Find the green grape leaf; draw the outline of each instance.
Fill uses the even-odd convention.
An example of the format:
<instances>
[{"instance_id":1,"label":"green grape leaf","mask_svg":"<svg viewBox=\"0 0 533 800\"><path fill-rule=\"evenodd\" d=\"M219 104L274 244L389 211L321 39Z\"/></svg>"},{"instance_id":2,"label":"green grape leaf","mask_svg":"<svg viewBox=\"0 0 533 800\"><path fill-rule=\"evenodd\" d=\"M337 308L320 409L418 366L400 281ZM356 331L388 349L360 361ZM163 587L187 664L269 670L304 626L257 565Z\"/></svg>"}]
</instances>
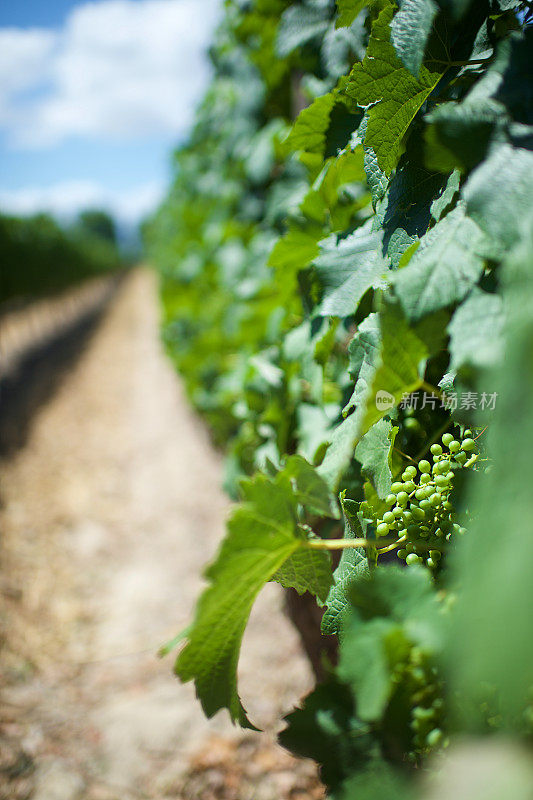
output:
<instances>
[{"instance_id":1,"label":"green grape leaf","mask_svg":"<svg viewBox=\"0 0 533 800\"><path fill-rule=\"evenodd\" d=\"M330 589L325 603L326 609L322 618L321 627L322 633L328 635L341 634L342 620L349 607L349 590L353 582L368 575L368 563L365 554L361 549L347 548L342 551L339 563L333 574L333 584ZM341 495L341 503L343 510L345 523L344 528L344 538L352 538L363 537L363 532L357 516L357 508L351 508L353 501L345 499L345 491Z\"/></svg>"},{"instance_id":2,"label":"green grape leaf","mask_svg":"<svg viewBox=\"0 0 533 800\"><path fill-rule=\"evenodd\" d=\"M373 571L366 580L353 583L350 590L352 609L350 616L344 618L342 644L337 672L340 678L351 686L356 701L359 718L368 721L378 720L382 715L395 689L394 674L396 664L403 664L412 644L423 646L426 651L436 653L442 649L443 640L442 626L437 625L439 611L429 574L423 568L411 568L407 571L391 565Z\"/></svg>"},{"instance_id":3,"label":"green grape leaf","mask_svg":"<svg viewBox=\"0 0 533 800\"><path fill-rule=\"evenodd\" d=\"M368 724L359 719L349 688L332 675L327 682L318 685L304 700L301 706L286 717L287 726L279 736L279 743L298 757L314 759L320 766L321 779L326 784L328 800L375 800L380 797L389 800L408 800L412 795L402 777L379 753L375 745L375 735Z\"/></svg>"},{"instance_id":4,"label":"green grape leaf","mask_svg":"<svg viewBox=\"0 0 533 800\"><path fill-rule=\"evenodd\" d=\"M337 100L336 93L330 92L316 98L312 103L300 112L284 142L285 152L302 151L308 153L323 155L326 145L326 139L332 110Z\"/></svg>"},{"instance_id":5,"label":"green grape leaf","mask_svg":"<svg viewBox=\"0 0 533 800\"><path fill-rule=\"evenodd\" d=\"M402 155L395 173L391 179L386 196L378 210L377 216L382 222L384 233L384 246L393 268L398 266L405 251L415 242L426 233L431 220L431 203L441 190L446 181L440 173L430 172L422 162L422 141L417 132L413 132L409 139L406 152Z\"/></svg>"},{"instance_id":6,"label":"green grape leaf","mask_svg":"<svg viewBox=\"0 0 533 800\"><path fill-rule=\"evenodd\" d=\"M417 79L423 60L426 46L438 8L432 0L401 0L400 9L396 14L391 25L391 39L397 54L405 68Z\"/></svg>"},{"instance_id":7,"label":"green grape leaf","mask_svg":"<svg viewBox=\"0 0 533 800\"><path fill-rule=\"evenodd\" d=\"M455 208L431 229L422 239L419 247L410 260L407 266L394 274L392 281L395 293L400 300L404 312L409 320L416 321L436 311L462 300L478 281L484 269L484 258L490 252L489 243L486 236L476 223L465 215L464 207L460 205Z\"/></svg>"},{"instance_id":8,"label":"green grape leaf","mask_svg":"<svg viewBox=\"0 0 533 800\"><path fill-rule=\"evenodd\" d=\"M448 330L450 337L450 370L454 372L464 367L485 368L497 363L503 355L503 325L504 319L502 298L498 295L488 293L476 288L455 312L448 326Z\"/></svg>"},{"instance_id":9,"label":"green grape leaf","mask_svg":"<svg viewBox=\"0 0 533 800\"><path fill-rule=\"evenodd\" d=\"M425 157L427 166L431 169L445 173L457 169L463 173L471 170L484 158L495 135L502 130L507 122L507 116L502 105L490 99L472 101L467 99L462 103L443 103L424 118L428 125L425 132Z\"/></svg>"},{"instance_id":10,"label":"green grape leaf","mask_svg":"<svg viewBox=\"0 0 533 800\"><path fill-rule=\"evenodd\" d=\"M375 366L377 362L381 340L381 333L378 313L369 315L359 326L357 332L348 346L349 356L349 371L355 381L354 391L350 400L343 412L346 415L356 407L369 391L369 386L374 374Z\"/></svg>"},{"instance_id":11,"label":"green grape leaf","mask_svg":"<svg viewBox=\"0 0 533 800\"><path fill-rule=\"evenodd\" d=\"M251 726L237 692L237 664L244 630L254 601L264 584L272 578L288 559L304 546L304 539L297 526L297 509L299 500L294 491L290 476L282 470L273 479L260 474L242 483L244 502L234 509L228 523L228 533L222 544L216 559L207 569L205 574L209 584L199 599L193 624L187 635L188 642L178 657L176 664L176 673L183 682L194 680L198 697L207 716L212 717L220 708L227 708L232 719L247 727ZM318 583L323 593L323 577ZM297 574L298 582L303 581L303 575Z\"/></svg>"},{"instance_id":12,"label":"green grape leaf","mask_svg":"<svg viewBox=\"0 0 533 800\"><path fill-rule=\"evenodd\" d=\"M412 393L423 385L425 367L428 358L440 348L449 316L441 311L425 319L414 327L410 327L398 304L388 300L380 314L381 342L379 358L366 399L364 416L362 422L362 433L364 433L390 410L399 403L404 393Z\"/></svg>"},{"instance_id":13,"label":"green grape leaf","mask_svg":"<svg viewBox=\"0 0 533 800\"><path fill-rule=\"evenodd\" d=\"M337 489L341 478L353 457L354 449L361 436L360 414L352 413L337 426L330 437L330 443L323 460L318 468L319 472L333 489Z\"/></svg>"},{"instance_id":14,"label":"green grape leaf","mask_svg":"<svg viewBox=\"0 0 533 800\"><path fill-rule=\"evenodd\" d=\"M450 15L455 20L460 20L467 12L473 4L475 0L436 0L439 7Z\"/></svg>"},{"instance_id":15,"label":"green grape leaf","mask_svg":"<svg viewBox=\"0 0 533 800\"><path fill-rule=\"evenodd\" d=\"M393 689L391 668L405 660L409 650L409 645L401 627L390 620L379 618L371 621L353 631L351 627L345 623L341 655L338 671L340 678L352 686L356 697L359 717L365 721L376 721L382 716Z\"/></svg>"},{"instance_id":16,"label":"green grape leaf","mask_svg":"<svg viewBox=\"0 0 533 800\"><path fill-rule=\"evenodd\" d=\"M371 194L373 207L375 208L379 202L385 195L389 183L389 179L383 170L379 166L375 152L371 147L366 146L364 149L364 166L367 180Z\"/></svg>"},{"instance_id":17,"label":"green grape leaf","mask_svg":"<svg viewBox=\"0 0 533 800\"><path fill-rule=\"evenodd\" d=\"M401 149L402 140L416 114L438 83L444 71L444 66L431 70L424 66L420 70L418 78L414 78L399 59L390 38L390 24L393 14L393 6L387 6L381 12L373 27L365 58L362 62L355 65L350 74L346 89L347 94L360 106L368 109L368 120L364 145L374 149L379 167L388 175L396 165Z\"/></svg>"},{"instance_id":18,"label":"green grape leaf","mask_svg":"<svg viewBox=\"0 0 533 800\"><path fill-rule=\"evenodd\" d=\"M277 54L281 57L285 57L298 48L315 38L323 36L327 29L329 24L327 17L323 10L317 7L311 7L295 4L286 9L282 15L277 34L276 47Z\"/></svg>"},{"instance_id":19,"label":"green grape leaf","mask_svg":"<svg viewBox=\"0 0 533 800\"><path fill-rule=\"evenodd\" d=\"M326 683L319 684L304 700L301 707L285 717L286 727L279 736L280 744L298 757L312 759L320 765L320 775L328 790L327 797L331 800L375 800L380 797L389 800L408 800L412 795L400 774L377 752L374 735L369 725L359 719L349 688L332 675Z\"/></svg>"},{"instance_id":20,"label":"green grape leaf","mask_svg":"<svg viewBox=\"0 0 533 800\"><path fill-rule=\"evenodd\" d=\"M329 76L336 80L347 73L355 60L359 60L364 57L366 32L363 15L348 27L331 25L324 37L321 49L321 60Z\"/></svg>"},{"instance_id":21,"label":"green grape leaf","mask_svg":"<svg viewBox=\"0 0 533 800\"><path fill-rule=\"evenodd\" d=\"M530 80L524 80L524 75L530 75L532 71L533 31L530 24L521 34L512 34L507 41L500 46L500 51L509 50L502 53L502 58L497 60L505 66L501 69L502 79L495 96L496 99L504 104L510 115L515 121L529 125L533 125L533 93Z\"/></svg>"},{"instance_id":22,"label":"green grape leaf","mask_svg":"<svg viewBox=\"0 0 533 800\"><path fill-rule=\"evenodd\" d=\"M328 450L318 471L332 489L336 489L340 479L353 457L355 447L362 435L361 420L364 410L364 399L369 391L369 386L374 374L376 360L379 356L380 336L379 318L377 314L371 314L363 321L349 346L350 360L350 369L356 382L352 396L343 413L348 416L333 432ZM351 413L355 407L355 412Z\"/></svg>"},{"instance_id":23,"label":"green grape leaf","mask_svg":"<svg viewBox=\"0 0 533 800\"><path fill-rule=\"evenodd\" d=\"M318 597L320 601L325 602L332 583L332 570L330 553L324 551L308 550L302 549L297 551L287 559L281 567L274 574L270 580L280 583L284 588L294 588L300 595L307 591Z\"/></svg>"},{"instance_id":24,"label":"green grape leaf","mask_svg":"<svg viewBox=\"0 0 533 800\"><path fill-rule=\"evenodd\" d=\"M457 194L460 188L460 173L458 170L454 170L448 178L446 184L439 195L432 202L430 208L430 213L434 220L438 222L448 208L454 201Z\"/></svg>"},{"instance_id":25,"label":"green grape leaf","mask_svg":"<svg viewBox=\"0 0 533 800\"><path fill-rule=\"evenodd\" d=\"M295 496L298 502L311 512L334 518L339 518L340 514L334 498L328 485L313 466L300 455L294 455L287 458L284 468L284 473L293 481Z\"/></svg>"},{"instance_id":26,"label":"green grape leaf","mask_svg":"<svg viewBox=\"0 0 533 800\"><path fill-rule=\"evenodd\" d=\"M336 792L346 777L357 772L368 762L373 744L371 735L357 719L353 706L353 701L348 688L331 678L327 683L320 684L304 699L302 707L295 710L283 720L289 724L281 733L279 739L280 744L299 757L312 758L321 765L321 776L332 792Z\"/></svg>"},{"instance_id":27,"label":"green grape leaf","mask_svg":"<svg viewBox=\"0 0 533 800\"><path fill-rule=\"evenodd\" d=\"M528 217L533 210L533 153L504 144L498 147L471 175L463 190L463 196L466 201L468 215L472 217L486 233L505 248L510 248L518 241L524 217Z\"/></svg>"},{"instance_id":28,"label":"green grape leaf","mask_svg":"<svg viewBox=\"0 0 533 800\"><path fill-rule=\"evenodd\" d=\"M502 274L503 292L506 313L504 360L492 371L484 372L477 388L481 391L497 393L497 401L491 414L486 446L491 458L491 469L481 480L471 484L467 506L476 510L470 521L468 535L460 540L453 562L454 583L460 587L449 633L447 664L451 679L450 687L457 699L455 710L463 730L476 732L487 728L481 702L487 698L481 687L489 685L497 691L498 728L514 732L521 729L531 701L531 667L533 663L533 637L529 634L533 604L533 538L530 534L530 521L533 516L533 494L521 487L528 487L533 479L533 418L531 402L533 389L533 214L522 219L521 237L503 266Z\"/></svg>"},{"instance_id":29,"label":"green grape leaf","mask_svg":"<svg viewBox=\"0 0 533 800\"><path fill-rule=\"evenodd\" d=\"M275 244L270 254L269 265L276 269L294 274L308 266L319 253L319 247L318 243L323 234L321 226L307 225L304 229L293 225L288 230Z\"/></svg>"},{"instance_id":30,"label":"green grape leaf","mask_svg":"<svg viewBox=\"0 0 533 800\"><path fill-rule=\"evenodd\" d=\"M336 23L336 28L345 27L349 27L353 23L355 19L365 6L371 5L376 0L336 0L338 12Z\"/></svg>"},{"instance_id":31,"label":"green grape leaf","mask_svg":"<svg viewBox=\"0 0 533 800\"><path fill-rule=\"evenodd\" d=\"M339 201L339 190L347 184L352 183L360 183L364 181L363 153L362 147L353 152L349 150L344 151L329 162L323 171L321 176L315 183L316 190L322 195L327 206L330 210L336 206Z\"/></svg>"},{"instance_id":32,"label":"green grape leaf","mask_svg":"<svg viewBox=\"0 0 533 800\"><path fill-rule=\"evenodd\" d=\"M362 437L355 451L355 457L361 464L361 470L364 476L370 480L380 498L384 499L390 491L392 479L391 467L394 442L398 429L387 420L380 420Z\"/></svg>"},{"instance_id":33,"label":"green grape leaf","mask_svg":"<svg viewBox=\"0 0 533 800\"><path fill-rule=\"evenodd\" d=\"M380 254L380 236L369 232L363 228L338 242L336 236L330 237L320 244L321 253L313 262L324 293L316 313L326 316L346 317L355 313L358 303L369 288L385 287L383 276L387 269L387 263Z\"/></svg>"}]
</instances>

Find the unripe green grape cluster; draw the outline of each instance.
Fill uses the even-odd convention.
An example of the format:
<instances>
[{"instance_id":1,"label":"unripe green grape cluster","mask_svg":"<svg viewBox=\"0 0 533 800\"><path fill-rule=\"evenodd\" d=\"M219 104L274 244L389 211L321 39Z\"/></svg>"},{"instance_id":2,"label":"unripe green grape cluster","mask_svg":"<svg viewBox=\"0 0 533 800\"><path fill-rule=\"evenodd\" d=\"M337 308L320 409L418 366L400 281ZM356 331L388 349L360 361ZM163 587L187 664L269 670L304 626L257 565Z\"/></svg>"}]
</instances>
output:
<instances>
[{"instance_id":1,"label":"unripe green grape cluster","mask_svg":"<svg viewBox=\"0 0 533 800\"><path fill-rule=\"evenodd\" d=\"M418 646L412 646L404 658L396 664L393 671L393 683L402 688L402 701L407 704L410 716L409 723L411 731L411 748L407 758L414 763L418 763L421 756L425 756L430 752L446 745L447 739L443 731L444 723L444 713L443 686L432 658L428 653Z\"/></svg>"},{"instance_id":2,"label":"unripe green grape cluster","mask_svg":"<svg viewBox=\"0 0 533 800\"><path fill-rule=\"evenodd\" d=\"M388 509L375 523L376 537L397 536L399 545L397 556L409 565L424 564L432 570L436 570L442 557L443 543L447 542L455 535L462 535L467 531L455 521L453 507L450 499L456 470L473 466L477 459L476 446L471 430L465 430L461 438L457 439L449 432L442 436L442 444L434 443L430 449L433 464L427 459L420 460L417 466L411 464L405 468L400 479L392 484L390 493L385 500Z\"/></svg>"},{"instance_id":3,"label":"unripe green grape cluster","mask_svg":"<svg viewBox=\"0 0 533 800\"><path fill-rule=\"evenodd\" d=\"M442 729L444 702L442 698L442 688L436 668L430 662L426 654L417 647L412 647L407 667L409 674L409 682L412 688L411 703L411 720L410 725L413 735L414 755L441 747L445 744L445 736Z\"/></svg>"}]
</instances>

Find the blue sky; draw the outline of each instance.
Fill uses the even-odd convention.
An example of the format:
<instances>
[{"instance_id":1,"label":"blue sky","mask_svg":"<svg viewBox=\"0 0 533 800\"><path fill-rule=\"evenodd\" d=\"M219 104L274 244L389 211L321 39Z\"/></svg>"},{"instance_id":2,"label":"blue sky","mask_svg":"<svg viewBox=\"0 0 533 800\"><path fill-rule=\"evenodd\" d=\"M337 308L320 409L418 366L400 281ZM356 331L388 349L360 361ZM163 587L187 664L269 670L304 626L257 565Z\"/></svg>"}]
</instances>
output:
<instances>
[{"instance_id":1,"label":"blue sky","mask_svg":"<svg viewBox=\"0 0 533 800\"><path fill-rule=\"evenodd\" d=\"M156 205L169 178L169 160L172 147L186 135L192 122L194 109L209 80L209 65L205 53L220 14L221 0L99 0L88 2L69 0L0 0L0 210L26 214L43 209L66 217L89 205L106 206L126 223L135 222Z\"/></svg>"}]
</instances>

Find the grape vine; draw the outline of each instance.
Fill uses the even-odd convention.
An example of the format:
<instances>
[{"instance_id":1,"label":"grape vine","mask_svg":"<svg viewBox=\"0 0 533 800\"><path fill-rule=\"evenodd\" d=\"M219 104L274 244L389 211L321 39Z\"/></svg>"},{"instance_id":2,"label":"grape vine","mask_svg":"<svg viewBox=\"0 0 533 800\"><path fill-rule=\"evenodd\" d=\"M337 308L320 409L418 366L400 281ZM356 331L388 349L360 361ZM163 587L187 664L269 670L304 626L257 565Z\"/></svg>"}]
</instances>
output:
<instances>
[{"instance_id":1,"label":"grape vine","mask_svg":"<svg viewBox=\"0 0 533 800\"><path fill-rule=\"evenodd\" d=\"M338 640L338 660L327 665L327 676L288 718L279 741L295 753L318 760L331 800L415 798L417 775L430 770L436 754L442 761L465 733L482 737L500 730L521 742L531 742L532 637L526 635L533 598L533 508L527 487L532 481L533 415L528 392L533 389L533 97L530 86L533 46L529 3L509 0L229 0L212 52L214 76L189 141L177 152L175 181L164 204L146 229L146 240L161 274L165 341L190 397L226 454L226 488L237 502L175 664L179 679L193 682L208 717L225 708L241 726L251 725L238 693L237 666L243 633L255 598L268 580L314 595L323 612L322 632Z\"/></svg>"}]
</instances>

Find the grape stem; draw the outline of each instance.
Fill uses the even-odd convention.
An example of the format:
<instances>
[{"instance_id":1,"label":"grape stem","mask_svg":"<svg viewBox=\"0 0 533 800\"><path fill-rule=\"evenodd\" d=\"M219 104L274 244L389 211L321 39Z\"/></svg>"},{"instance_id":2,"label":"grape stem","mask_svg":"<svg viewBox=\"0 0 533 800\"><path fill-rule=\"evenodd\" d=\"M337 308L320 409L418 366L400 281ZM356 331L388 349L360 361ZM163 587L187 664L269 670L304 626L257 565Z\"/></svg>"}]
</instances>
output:
<instances>
[{"instance_id":1,"label":"grape stem","mask_svg":"<svg viewBox=\"0 0 533 800\"><path fill-rule=\"evenodd\" d=\"M372 547L376 547L376 540L371 540L362 538L348 539L313 540L305 542L305 546L312 549L323 550L336 550ZM378 554L391 550L400 545L405 539L405 537L391 541L383 537L379 541L387 546L386 547L377 549ZM427 543L417 545L423 547L430 547Z\"/></svg>"},{"instance_id":2,"label":"grape stem","mask_svg":"<svg viewBox=\"0 0 533 800\"><path fill-rule=\"evenodd\" d=\"M377 551L379 555L389 552L397 548L406 541L406 537L404 536L399 539L386 547L380 548L379 547Z\"/></svg>"},{"instance_id":3,"label":"grape stem","mask_svg":"<svg viewBox=\"0 0 533 800\"><path fill-rule=\"evenodd\" d=\"M317 540L307 541L306 546L313 549L330 550L337 550L342 549L371 547L376 545L376 541L363 538L350 539L346 539L341 539Z\"/></svg>"}]
</instances>

